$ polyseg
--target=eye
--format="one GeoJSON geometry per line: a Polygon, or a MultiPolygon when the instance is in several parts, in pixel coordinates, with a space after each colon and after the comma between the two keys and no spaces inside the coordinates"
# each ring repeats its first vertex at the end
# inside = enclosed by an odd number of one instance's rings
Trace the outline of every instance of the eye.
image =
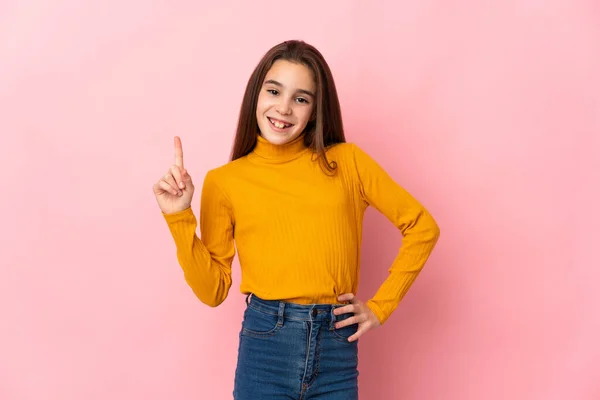
{"type": "Polygon", "coordinates": [[[307,104],[310,102],[307,99],[303,98],[298,98],[296,99],[299,103],[303,103],[307,104]]]}
{"type": "Polygon", "coordinates": [[[277,95],[280,93],[277,90],[273,89],[267,89],[267,93],[268,92],[273,95],[277,95]]]}

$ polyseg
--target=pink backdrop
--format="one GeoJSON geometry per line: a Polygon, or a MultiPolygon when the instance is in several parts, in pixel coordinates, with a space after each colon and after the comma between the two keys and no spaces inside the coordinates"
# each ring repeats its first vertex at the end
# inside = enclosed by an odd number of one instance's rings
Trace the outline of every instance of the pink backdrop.
{"type": "MultiPolygon", "coordinates": [[[[187,287],[175,257],[174,245],[150,189],[172,162],[172,135],[182,136],[187,165],[199,187],[207,170],[226,162],[245,83],[254,66],[268,47],[288,38],[301,38],[319,47],[330,63],[339,87],[348,139],[362,146],[433,212],[443,235],[428,265],[386,327],[365,335],[360,344],[361,398],[415,400],[591,400],[600,398],[600,292],[598,185],[600,181],[600,8],[596,1],[406,1],[198,2],[3,0],[0,4],[0,159],[3,177],[0,286],[0,398],[4,400],[230,399],[244,297],[238,293],[239,269],[235,264],[234,286],[226,303],[214,310],[199,303],[187,287]]],[[[385,278],[400,236],[382,216],[373,211],[366,215],[361,299],[367,299],[385,278]]],[[[198,213],[199,193],[195,194],[193,209],[198,213]]]]}

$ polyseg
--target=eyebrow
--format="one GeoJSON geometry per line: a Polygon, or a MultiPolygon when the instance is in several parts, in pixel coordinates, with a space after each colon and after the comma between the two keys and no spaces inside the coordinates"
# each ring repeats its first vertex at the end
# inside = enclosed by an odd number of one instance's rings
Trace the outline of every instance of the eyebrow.
{"type": "MultiPolygon", "coordinates": [[[[284,87],[284,85],[277,81],[272,79],[271,79],[264,82],[264,85],[271,84],[272,84],[279,87],[284,87]]],[[[316,97],[315,94],[307,90],[303,89],[298,89],[297,92],[306,94],[314,98],[316,97]]]]}

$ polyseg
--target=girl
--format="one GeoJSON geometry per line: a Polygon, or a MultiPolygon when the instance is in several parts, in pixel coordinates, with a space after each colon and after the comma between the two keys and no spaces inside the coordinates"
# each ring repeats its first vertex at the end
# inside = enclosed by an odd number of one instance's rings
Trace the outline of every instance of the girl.
{"type": "Polygon", "coordinates": [[[200,239],[196,234],[197,221],[190,207],[194,190],[192,179],[184,166],[181,140],[175,137],[175,163],[154,186],[153,191],[176,244],[178,260],[187,282],[200,301],[215,308],[225,300],[231,286],[231,264],[237,249],[242,275],[240,291],[247,296],[241,331],[234,385],[234,399],[290,399],[349,400],[358,398],[357,340],[370,330],[384,324],[408,290],[427,260],[438,239],[440,229],[427,210],[398,184],[371,158],[354,144],[346,143],[335,84],[328,65],[318,50],[302,41],[287,41],[274,47],[266,53],[250,77],[243,100],[230,162],[205,174],[201,196],[200,239]],[[370,204],[380,211],[401,231],[403,238],[401,250],[389,270],[389,275],[373,298],[364,303],[355,297],[358,287],[360,251],[363,215],[370,204]]]}

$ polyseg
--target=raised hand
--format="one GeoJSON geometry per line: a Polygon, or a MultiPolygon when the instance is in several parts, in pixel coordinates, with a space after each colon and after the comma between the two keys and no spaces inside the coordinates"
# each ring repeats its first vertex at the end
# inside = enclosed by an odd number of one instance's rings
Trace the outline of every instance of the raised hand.
{"type": "Polygon", "coordinates": [[[190,207],[193,195],[194,189],[191,176],[187,172],[184,167],[182,146],[180,138],[176,136],[174,139],[174,154],[175,162],[163,176],[154,184],[153,189],[156,198],[161,211],[167,214],[181,211],[190,207]]]}

